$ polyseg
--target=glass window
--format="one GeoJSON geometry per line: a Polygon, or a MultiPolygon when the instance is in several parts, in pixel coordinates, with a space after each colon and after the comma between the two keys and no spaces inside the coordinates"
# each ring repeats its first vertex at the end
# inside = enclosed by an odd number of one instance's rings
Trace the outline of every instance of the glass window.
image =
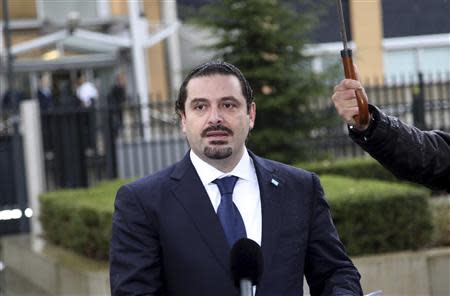
{"type": "Polygon", "coordinates": [[[437,73],[450,73],[450,47],[443,47],[441,48],[427,48],[422,50],[421,57],[421,68],[424,73],[436,74],[437,73]]]}
{"type": "Polygon", "coordinates": [[[387,51],[384,54],[384,71],[387,81],[396,77],[408,77],[417,73],[417,68],[416,49],[407,49],[409,50],[387,51]]]}
{"type": "Polygon", "coordinates": [[[97,1],[93,0],[66,0],[62,1],[48,0],[39,0],[44,18],[56,22],[63,22],[67,20],[67,15],[71,12],[79,12],[80,20],[87,19],[91,19],[97,17],[97,1]]]}
{"type": "Polygon", "coordinates": [[[324,71],[330,68],[333,68],[337,66],[335,65],[339,65],[341,64],[340,55],[338,51],[336,54],[328,55],[324,55],[322,59],[322,66],[324,71]]]}
{"type": "Polygon", "coordinates": [[[415,48],[406,50],[390,51],[384,53],[384,68],[386,77],[389,79],[395,76],[416,76],[419,70],[426,75],[441,73],[450,73],[450,47],[438,47],[436,48],[415,48]]]}

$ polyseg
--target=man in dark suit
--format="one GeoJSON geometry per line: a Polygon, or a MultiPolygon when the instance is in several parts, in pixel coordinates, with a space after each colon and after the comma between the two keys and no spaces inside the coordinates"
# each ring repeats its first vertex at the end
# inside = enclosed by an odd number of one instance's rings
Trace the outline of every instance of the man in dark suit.
{"type": "Polygon", "coordinates": [[[264,262],[264,272],[255,292],[260,296],[303,295],[303,275],[307,280],[312,295],[361,295],[360,275],[348,257],[334,227],[323,191],[317,176],[309,172],[256,156],[245,148],[245,141],[254,124],[256,109],[250,86],[240,71],[232,65],[224,62],[210,62],[195,68],[185,79],[180,89],[176,109],[191,149],[184,159],[168,168],[120,188],[116,197],[110,256],[110,278],[112,295],[238,295],[229,270],[229,258],[231,246],[239,237],[246,236],[261,245],[264,262]],[[223,189],[229,185],[232,179],[231,189],[223,189]]]}

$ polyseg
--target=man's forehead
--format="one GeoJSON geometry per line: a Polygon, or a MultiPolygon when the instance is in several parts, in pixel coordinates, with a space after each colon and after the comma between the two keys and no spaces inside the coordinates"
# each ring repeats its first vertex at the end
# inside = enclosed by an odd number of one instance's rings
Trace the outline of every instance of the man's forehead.
{"type": "Polygon", "coordinates": [[[207,83],[220,82],[228,81],[230,83],[236,83],[236,84],[240,85],[240,81],[239,80],[236,76],[231,74],[227,74],[217,73],[218,74],[214,74],[206,75],[196,76],[190,79],[189,83],[188,81],[188,86],[194,84],[202,83],[201,84],[207,83]]]}
{"type": "Polygon", "coordinates": [[[206,95],[223,96],[228,96],[243,97],[241,85],[239,80],[236,76],[232,75],[216,74],[205,76],[198,76],[191,79],[188,83],[186,88],[187,92],[187,98],[201,97],[206,95]]]}

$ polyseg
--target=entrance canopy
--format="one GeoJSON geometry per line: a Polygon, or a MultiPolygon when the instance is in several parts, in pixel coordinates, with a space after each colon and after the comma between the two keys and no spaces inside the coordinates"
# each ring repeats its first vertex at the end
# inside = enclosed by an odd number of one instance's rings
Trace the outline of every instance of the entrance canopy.
{"type": "Polygon", "coordinates": [[[11,52],[15,56],[35,50],[53,45],[60,46],[64,46],[64,48],[86,51],[97,52],[114,52],[121,48],[130,48],[130,43],[128,38],[119,37],[80,29],[76,29],[72,34],[67,30],[62,30],[28,41],[16,45],[12,47],[11,52]]]}
{"type": "MultiPolygon", "coordinates": [[[[125,31],[119,36],[90,31],[76,28],[72,31],[65,29],[14,45],[11,49],[11,54],[16,57],[14,64],[15,71],[22,72],[22,71],[47,70],[76,67],[79,67],[83,65],[100,66],[112,65],[117,62],[117,56],[120,51],[132,49],[132,44],[129,32],[125,31]],[[44,50],[48,50],[39,57],[33,58],[17,58],[23,55],[38,50],[44,50]]],[[[162,26],[154,32],[147,35],[142,43],[144,48],[148,48],[160,42],[175,32],[179,26],[178,22],[166,26],[162,26]]]]}

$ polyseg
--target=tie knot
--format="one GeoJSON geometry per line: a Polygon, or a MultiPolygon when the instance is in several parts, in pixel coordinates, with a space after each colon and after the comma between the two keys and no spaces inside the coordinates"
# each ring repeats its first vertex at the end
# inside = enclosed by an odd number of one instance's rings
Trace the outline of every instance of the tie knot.
{"type": "Polygon", "coordinates": [[[231,194],[232,194],[236,183],[238,179],[238,177],[234,176],[228,176],[220,179],[216,179],[212,182],[215,183],[217,185],[222,196],[224,195],[231,194]]]}

